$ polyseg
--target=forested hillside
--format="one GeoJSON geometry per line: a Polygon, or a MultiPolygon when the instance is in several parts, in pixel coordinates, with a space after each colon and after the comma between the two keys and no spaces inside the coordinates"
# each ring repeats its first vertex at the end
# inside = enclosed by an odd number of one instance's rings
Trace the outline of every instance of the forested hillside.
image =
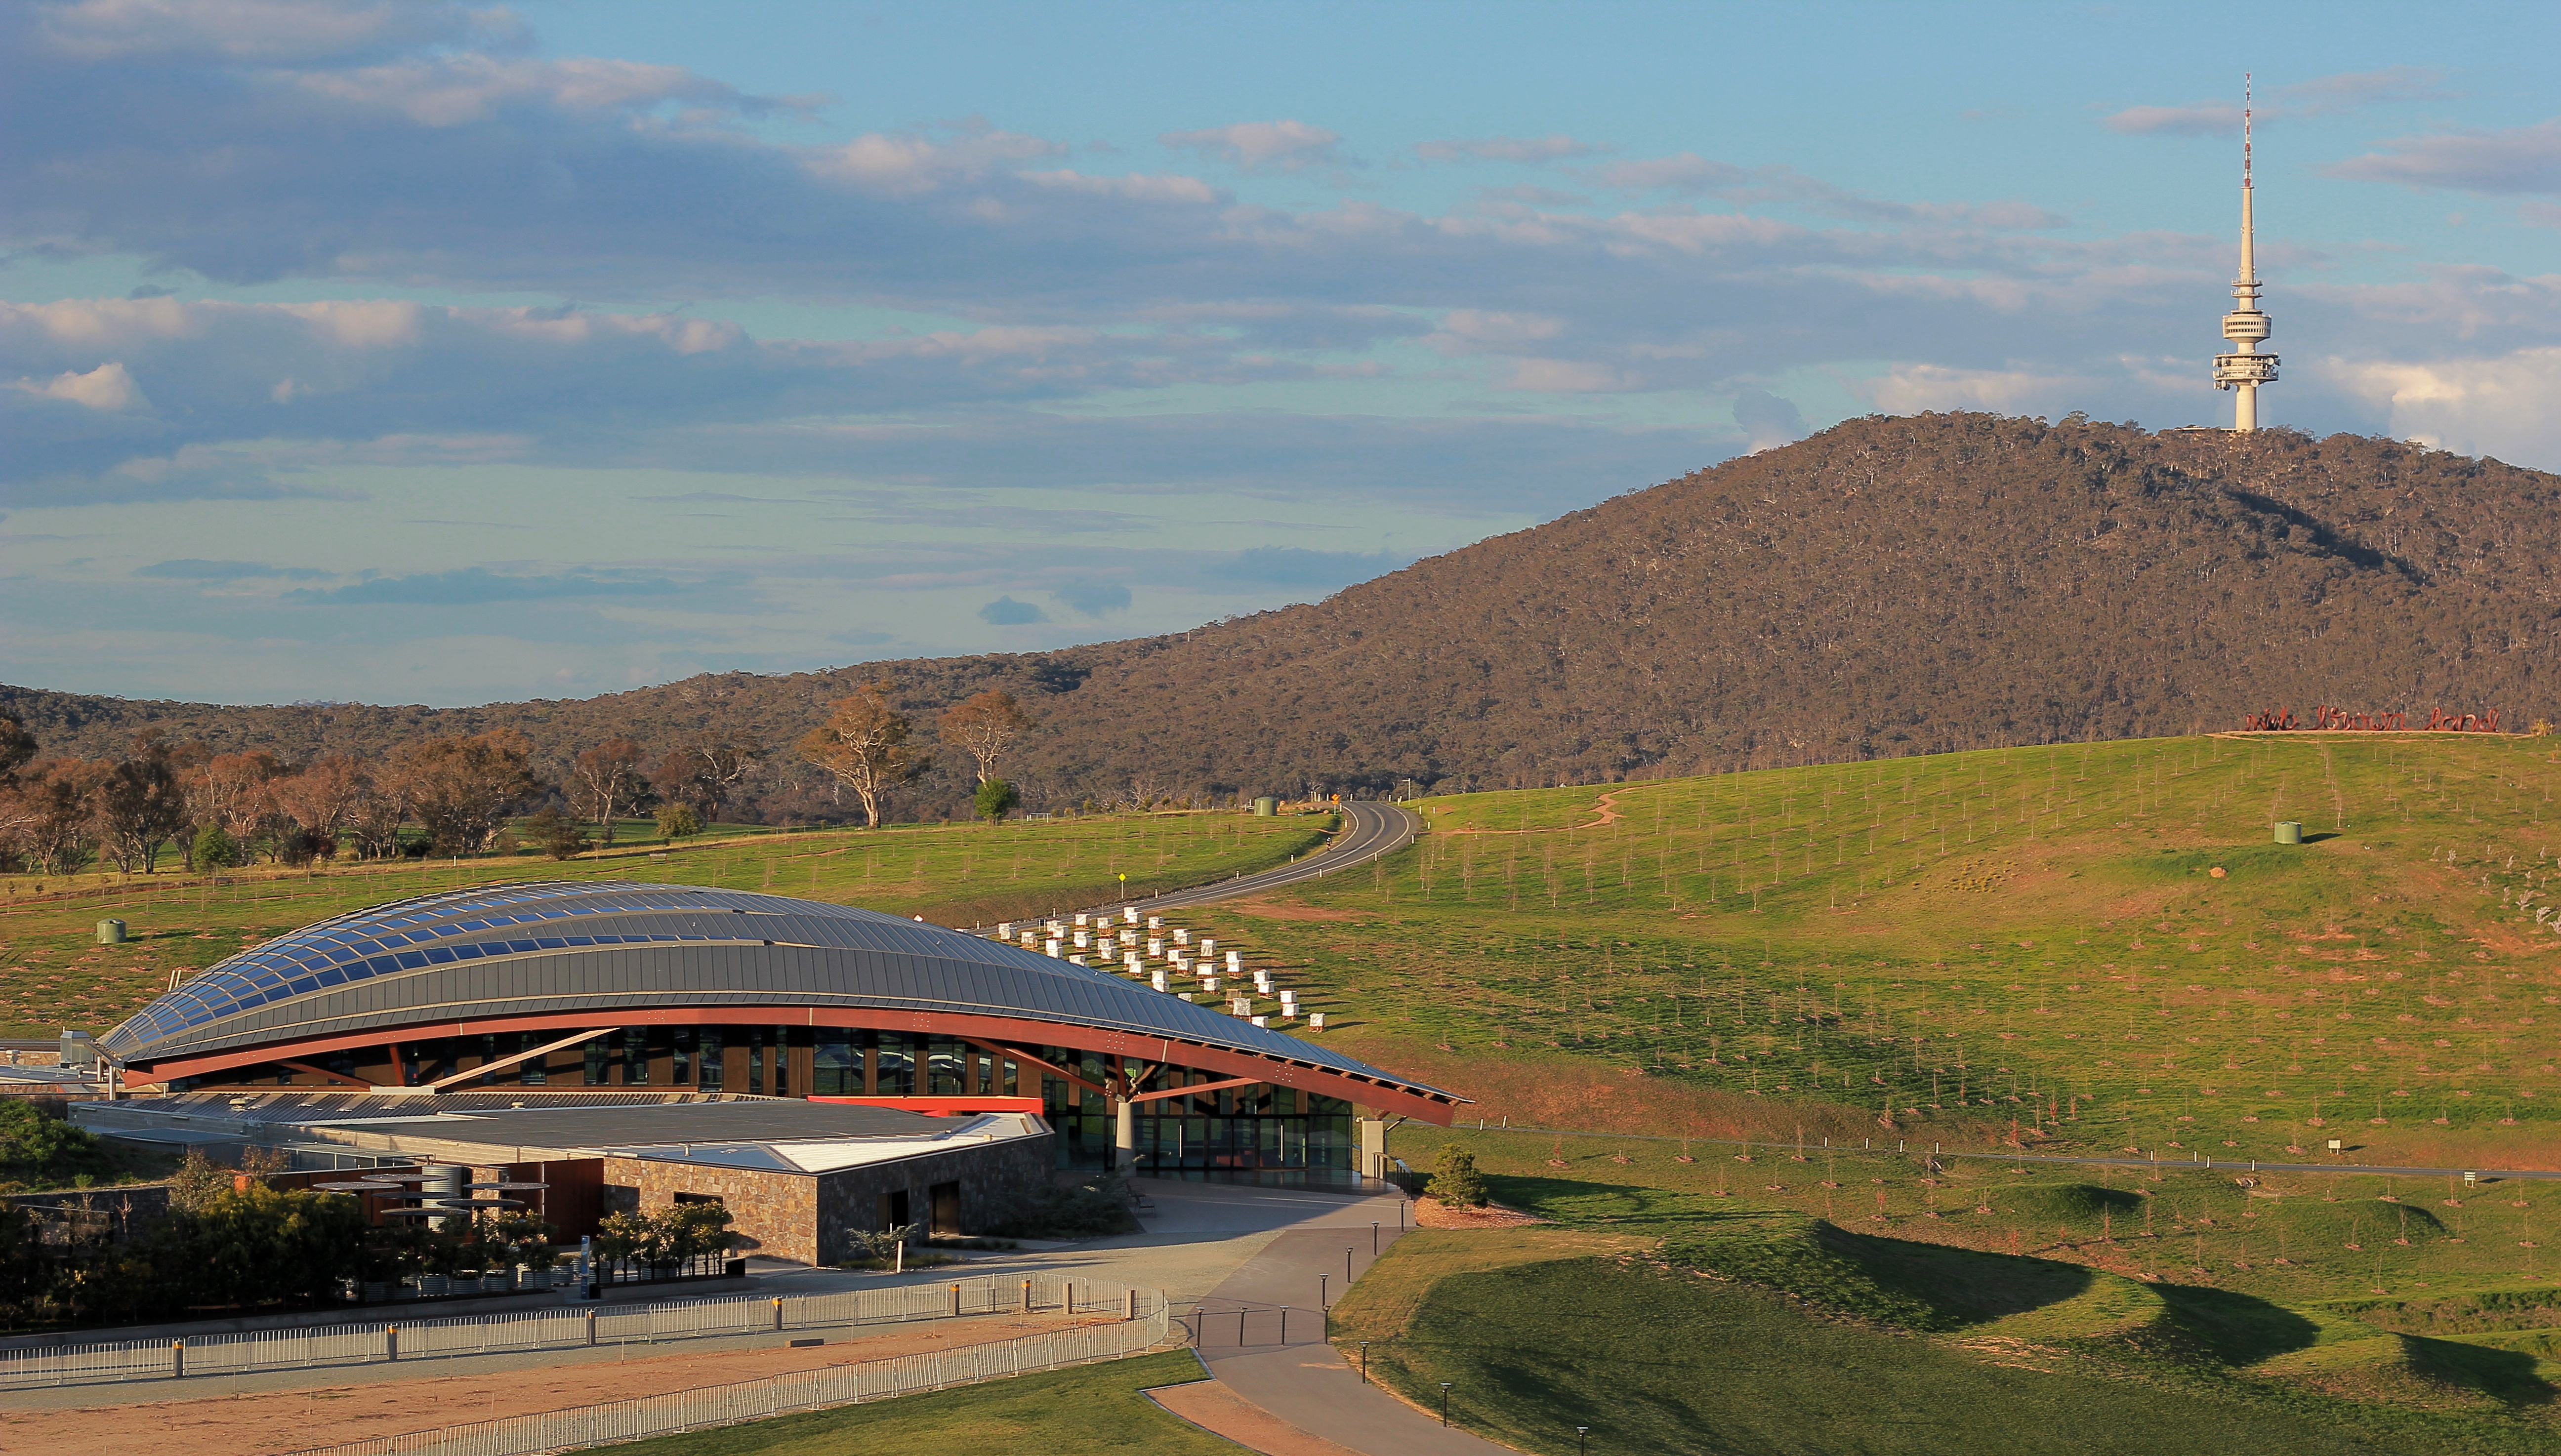
{"type": "MultiPolygon", "coordinates": [[[[2264,707],[2498,711],[2511,726],[2554,713],[2561,477],[2376,438],[2207,431],[2156,433],[2106,423],[1941,414],[1866,418],[1411,566],[1325,600],[1166,635],[1040,654],[877,663],[791,676],[716,675],[602,698],[470,708],[222,708],[0,689],[0,713],[18,714],[50,754],[107,755],[144,725],[221,749],[264,745],[291,759],[342,750],[370,756],[421,736],[519,728],[555,776],[581,747],[624,734],[655,750],[707,732],[771,750],[740,807],[770,818],[847,815],[789,746],[859,683],[888,676],[930,749],[934,713],[990,686],[1010,689],[1040,723],[1011,765],[1033,802],[1324,788],[1372,793],[1400,780],[1496,787],[2191,730],[2264,707]]],[[[966,754],[949,752],[902,794],[901,817],[960,809],[971,776],[966,754]]]]}

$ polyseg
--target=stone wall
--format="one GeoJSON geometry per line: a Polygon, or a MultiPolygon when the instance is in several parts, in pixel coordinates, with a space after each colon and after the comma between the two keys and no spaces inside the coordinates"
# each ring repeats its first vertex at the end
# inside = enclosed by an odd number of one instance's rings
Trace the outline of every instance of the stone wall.
{"type": "Polygon", "coordinates": [[[805,1174],[725,1168],[641,1158],[607,1157],[603,1165],[602,1212],[656,1213],[674,1205],[678,1193],[719,1199],[733,1214],[732,1231],[740,1235],[739,1255],[771,1257],[806,1263],[817,1262],[820,1251],[816,1242],[816,1180],[805,1174]]]}
{"type": "Polygon", "coordinates": [[[603,1160],[602,1212],[654,1213],[673,1206],[679,1193],[720,1199],[733,1214],[732,1230],[742,1236],[739,1253],[826,1265],[848,1257],[847,1227],[878,1228],[881,1195],[901,1191],[908,1193],[911,1221],[927,1222],[931,1215],[930,1191],[937,1183],[957,1182],[960,1190],[960,1232],[983,1228],[1019,1200],[1047,1186],[1054,1178],[1055,1133],[1044,1133],[814,1176],[618,1157],[603,1160]]]}
{"type": "Polygon", "coordinates": [[[825,1174],[817,1178],[816,1228],[820,1262],[832,1263],[849,1256],[847,1228],[879,1229],[881,1195],[903,1191],[908,1195],[910,1221],[931,1224],[930,1189],[939,1183],[958,1182],[960,1195],[960,1228],[948,1231],[965,1233],[984,1229],[1019,1200],[1049,1186],[1055,1179],[1056,1133],[1042,1134],[825,1174]]]}

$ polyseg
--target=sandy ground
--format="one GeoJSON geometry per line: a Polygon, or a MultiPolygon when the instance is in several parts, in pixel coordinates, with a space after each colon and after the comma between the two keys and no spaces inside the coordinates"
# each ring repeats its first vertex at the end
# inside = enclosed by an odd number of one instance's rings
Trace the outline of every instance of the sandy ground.
{"type": "Polygon", "coordinates": [[[136,1452],[185,1452],[189,1456],[260,1456],[473,1421],[537,1413],[613,1399],[742,1381],[810,1369],[1008,1340],[1039,1331],[1110,1321],[1017,1314],[934,1322],[830,1339],[824,1346],[651,1355],[614,1362],[455,1376],[432,1374],[442,1362],[425,1362],[415,1377],[201,1399],[0,1413],[0,1451],[43,1449],[50,1456],[129,1456],[136,1452]]]}
{"type": "Polygon", "coordinates": [[[1155,1388],[1146,1392],[1159,1406],[1211,1432],[1267,1456],[1358,1456],[1347,1448],[1299,1429],[1239,1396],[1214,1378],[1187,1384],[1155,1388]]]}
{"type": "Polygon", "coordinates": [[[1550,1220],[1489,1203],[1481,1208],[1461,1208],[1446,1206],[1434,1199],[1422,1198],[1414,1202],[1414,1217],[1420,1227],[1441,1229],[1463,1228],[1500,1228],[1544,1223],[1550,1220]]]}

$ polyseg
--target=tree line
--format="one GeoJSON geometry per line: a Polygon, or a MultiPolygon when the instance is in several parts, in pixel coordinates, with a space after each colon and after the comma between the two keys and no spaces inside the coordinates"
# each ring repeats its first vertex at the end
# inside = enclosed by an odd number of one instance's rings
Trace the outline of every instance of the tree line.
{"type": "MultiPolygon", "coordinates": [[[[589,823],[609,846],[627,817],[654,813],[661,837],[681,839],[713,823],[774,756],[763,745],[703,732],[654,757],[630,736],[612,736],[577,751],[556,783],[536,774],[532,739],[514,728],[422,739],[370,758],[335,752],[295,764],[262,747],[222,752],[145,728],[113,757],[48,756],[18,719],[0,716],[0,871],[71,875],[102,861],[127,874],[152,874],[173,849],[190,870],[213,871],[263,860],[296,867],[339,858],[456,857],[490,852],[522,814],[533,846],[565,859],[591,846],[589,823]]],[[[794,751],[855,794],[867,825],[880,825],[890,792],[932,763],[911,745],[913,723],[888,703],[889,684],[874,682],[846,700],[794,751]]],[[[1019,798],[996,774],[1000,760],[1033,725],[1010,694],[990,690],[942,714],[943,738],[964,747],[977,766],[979,813],[1000,818],[1019,798]]]]}

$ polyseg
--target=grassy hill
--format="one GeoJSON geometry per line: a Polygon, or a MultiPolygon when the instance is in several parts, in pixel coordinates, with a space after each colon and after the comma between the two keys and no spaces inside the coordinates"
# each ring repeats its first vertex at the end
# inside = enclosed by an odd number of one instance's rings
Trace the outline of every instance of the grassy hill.
{"type": "Polygon", "coordinates": [[[1280,965],[1365,1053],[1479,1098],[1489,1115],[1550,1126],[1893,1139],[2188,1157],[2293,1158],[2340,1137],[2358,1160],[2551,1167],[2561,1155],[2561,995],[2550,896],[2561,868],[2555,739],[2512,736],[2337,733],[2184,738],[2009,749],[1623,785],[1426,799],[1431,829],[1415,851],[1375,870],[1206,914],[1224,941],[1280,965]],[[2302,820],[2310,843],[2271,844],[2278,819],[2302,820]]]}
{"type": "MultiPolygon", "coordinates": [[[[1168,635],[1034,654],[902,661],[783,676],[714,675],[605,697],[445,710],[355,705],[238,709],[0,689],[0,712],[20,715],[52,751],[99,757],[146,724],[221,748],[265,744],[294,759],[334,750],[374,755],[419,736],[518,727],[555,777],[578,749],[625,733],[657,752],[704,731],[777,750],[741,804],[769,823],[844,815],[788,746],[859,683],[888,676],[924,727],[943,707],[991,686],[1015,691],[1043,725],[1010,767],[1039,805],[1214,792],[1383,791],[1404,778],[1461,788],[1520,787],[2195,731],[2264,708],[2501,712],[2512,725],[2560,715],[2551,602],[2561,583],[2561,477],[2390,441],[2282,431],[2149,434],[2130,426],[1948,414],[1863,419],[1417,565],[1325,599],[1168,635]]],[[[901,816],[964,812],[966,755],[945,751],[937,774],[906,791],[901,816]]]]}

